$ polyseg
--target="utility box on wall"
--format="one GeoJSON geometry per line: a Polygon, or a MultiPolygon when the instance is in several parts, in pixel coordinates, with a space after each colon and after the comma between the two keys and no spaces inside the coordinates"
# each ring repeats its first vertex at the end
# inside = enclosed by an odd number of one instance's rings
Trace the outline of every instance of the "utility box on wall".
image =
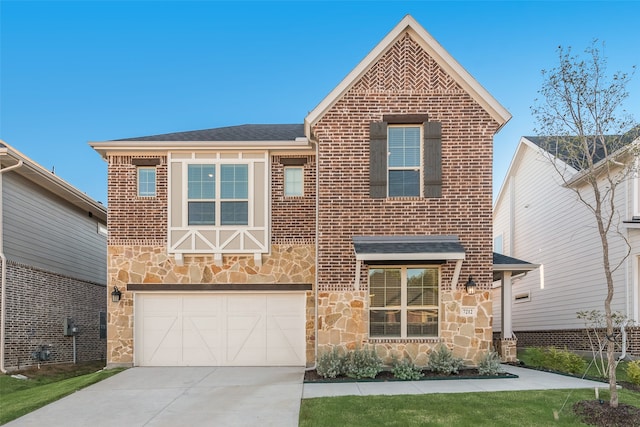
{"type": "Polygon", "coordinates": [[[75,324],[72,318],[65,318],[63,325],[63,332],[64,336],[73,336],[78,334],[78,328],[75,324]]]}

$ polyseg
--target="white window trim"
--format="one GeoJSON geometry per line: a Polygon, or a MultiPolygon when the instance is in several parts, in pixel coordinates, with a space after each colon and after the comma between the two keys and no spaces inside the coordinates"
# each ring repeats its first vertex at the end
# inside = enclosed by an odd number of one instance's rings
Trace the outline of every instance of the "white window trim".
{"type": "Polygon", "coordinates": [[[424,129],[423,125],[417,124],[389,124],[387,127],[387,172],[386,170],[387,178],[386,177],[387,185],[387,198],[410,197],[422,197],[424,194],[424,129]],[[391,167],[389,164],[389,160],[391,153],[389,147],[389,131],[393,128],[419,128],[420,135],[419,136],[419,145],[420,149],[419,154],[419,193],[415,196],[391,196],[389,193],[390,182],[389,175],[389,171],[394,170],[415,170],[415,168],[401,167],[391,167]]]}
{"type": "MultiPolygon", "coordinates": [[[[371,335],[371,330],[368,331],[370,339],[430,339],[439,338],[441,334],[441,311],[440,307],[441,295],[441,268],[437,265],[377,265],[373,266],[369,266],[369,270],[378,269],[400,269],[401,273],[401,302],[400,306],[395,307],[373,307],[371,304],[372,299],[369,295],[369,322],[371,310],[380,310],[399,309],[401,314],[400,336],[383,336],[371,335]],[[438,280],[438,300],[436,305],[424,306],[407,306],[407,269],[413,268],[437,269],[438,280]],[[437,321],[437,335],[433,336],[407,336],[407,312],[411,309],[434,309],[438,312],[437,321]]],[[[370,282],[368,287],[370,296],[371,290],[370,282]]],[[[367,280],[369,281],[369,274],[367,274],[367,280]]]]}
{"type": "Polygon", "coordinates": [[[157,196],[157,170],[155,166],[136,166],[136,193],[137,197],[144,198],[149,198],[157,196]],[[153,194],[148,194],[142,195],[140,192],[140,172],[143,170],[153,170],[154,174],[154,190],[153,194]]]}
{"type": "Polygon", "coordinates": [[[304,166],[285,166],[283,172],[283,195],[288,198],[295,197],[303,197],[305,193],[304,192],[304,186],[305,182],[304,175],[304,166]],[[301,174],[301,185],[300,194],[287,194],[287,183],[286,176],[287,170],[300,170],[301,174]]]}

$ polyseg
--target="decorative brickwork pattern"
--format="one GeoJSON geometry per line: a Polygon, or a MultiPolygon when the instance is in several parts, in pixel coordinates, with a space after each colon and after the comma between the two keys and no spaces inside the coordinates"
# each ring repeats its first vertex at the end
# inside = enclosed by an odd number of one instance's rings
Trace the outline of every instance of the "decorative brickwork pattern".
{"type": "Polygon", "coordinates": [[[8,261],[7,263],[5,353],[5,365],[8,370],[19,369],[40,363],[73,363],[73,337],[63,335],[63,323],[66,318],[71,318],[80,330],[76,338],[76,361],[105,360],[106,340],[100,338],[100,312],[106,312],[106,298],[104,285],[83,281],[8,261]],[[31,353],[43,348],[51,353],[48,361],[40,361],[33,358],[31,353]]]}
{"type": "MultiPolygon", "coordinates": [[[[126,290],[128,283],[144,284],[182,284],[219,283],[268,284],[315,283],[315,245],[272,245],[271,254],[262,258],[264,263],[260,266],[255,265],[253,257],[239,256],[224,256],[222,266],[217,266],[212,256],[186,256],[182,267],[176,264],[174,258],[167,255],[165,246],[108,246],[108,271],[109,289],[116,285],[122,292],[121,300],[117,303],[109,302],[107,349],[107,360],[109,365],[131,365],[133,361],[133,293],[126,290]]],[[[308,363],[313,363],[315,343],[315,306],[312,292],[307,292],[307,320],[306,324],[307,356],[308,363]]]]}
{"type": "MultiPolygon", "coordinates": [[[[352,346],[367,340],[364,319],[368,309],[366,286],[361,284],[361,293],[354,294],[356,265],[352,241],[353,236],[380,235],[457,235],[466,251],[459,282],[454,289],[449,289],[453,270],[451,265],[444,265],[442,272],[441,340],[469,363],[477,362],[479,352],[488,350],[492,344],[491,325],[492,315],[489,292],[492,282],[492,145],[498,125],[481,106],[459,87],[407,33],[397,41],[365,75],[329,109],[312,129],[318,145],[318,179],[320,183],[318,198],[318,288],[324,317],[318,335],[319,348],[337,344],[352,346]],[[369,197],[369,123],[382,121],[385,114],[426,114],[430,120],[442,123],[442,198],[407,197],[374,199],[369,197]],[[465,282],[472,274],[482,299],[477,318],[466,318],[464,326],[448,319],[457,317],[454,301],[461,296],[465,282]],[[349,305],[353,318],[350,322],[345,317],[343,328],[328,327],[326,321],[337,324],[336,315],[349,305]],[[351,307],[352,302],[363,307],[351,307]]],[[[412,344],[410,354],[419,355],[418,362],[435,343],[412,344]]],[[[406,343],[383,344],[389,354],[406,349],[406,343]]]]}

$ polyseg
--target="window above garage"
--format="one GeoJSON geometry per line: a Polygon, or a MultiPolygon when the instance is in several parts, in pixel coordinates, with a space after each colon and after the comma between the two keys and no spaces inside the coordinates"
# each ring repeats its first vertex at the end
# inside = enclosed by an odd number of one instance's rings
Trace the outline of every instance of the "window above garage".
{"type": "Polygon", "coordinates": [[[223,254],[254,254],[258,259],[261,253],[268,253],[268,152],[193,152],[191,153],[169,153],[169,253],[181,255],[186,254],[212,254],[220,261],[223,254]]]}

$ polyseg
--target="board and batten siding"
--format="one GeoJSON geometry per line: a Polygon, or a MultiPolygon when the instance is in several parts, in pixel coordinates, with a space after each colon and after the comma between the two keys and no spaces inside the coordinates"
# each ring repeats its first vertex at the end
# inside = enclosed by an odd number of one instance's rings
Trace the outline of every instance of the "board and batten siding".
{"type": "MultiPolygon", "coordinates": [[[[539,269],[514,280],[512,294],[514,298],[520,294],[529,293],[531,300],[512,304],[513,331],[522,331],[582,328],[585,324],[575,316],[577,312],[583,310],[603,310],[606,293],[606,281],[602,267],[602,250],[594,217],[578,199],[573,191],[561,186],[559,177],[548,160],[531,147],[522,144],[518,150],[523,150],[511,170],[512,185],[508,184],[503,190],[514,193],[503,194],[495,207],[494,235],[504,232],[505,249],[509,248],[508,242],[513,239],[513,253],[506,254],[526,261],[544,266],[544,288],[541,282],[539,269]],[[514,236],[509,235],[511,227],[509,221],[514,221],[514,236]]],[[[616,289],[612,306],[614,310],[625,311],[625,266],[614,273],[616,289]]],[[[625,249],[624,242],[612,234],[610,243],[611,260],[619,260],[625,249]]],[[[500,330],[500,322],[496,322],[496,331],[500,330]]],[[[501,300],[495,298],[494,307],[501,300]]]]}
{"type": "Polygon", "coordinates": [[[8,173],[3,178],[3,213],[4,251],[8,260],[72,278],[106,285],[106,261],[107,253],[106,236],[98,232],[98,220],[82,210],[14,173],[8,173]]]}

